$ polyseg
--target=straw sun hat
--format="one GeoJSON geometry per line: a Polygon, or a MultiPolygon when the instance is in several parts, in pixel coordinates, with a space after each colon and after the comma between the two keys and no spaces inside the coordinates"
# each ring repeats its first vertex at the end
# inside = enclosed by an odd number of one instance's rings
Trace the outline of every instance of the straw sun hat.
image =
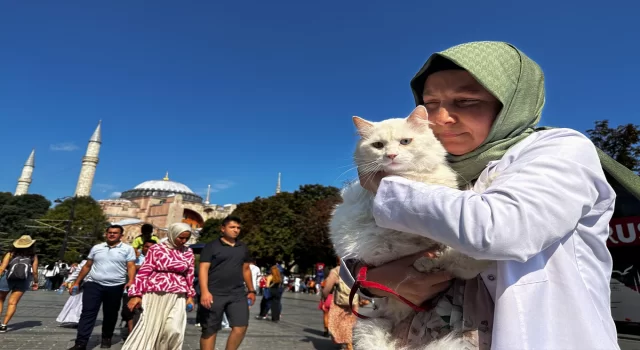
{"type": "Polygon", "coordinates": [[[32,246],[32,245],[37,241],[33,239],[28,235],[24,235],[20,237],[20,238],[13,242],[14,247],[17,248],[28,248],[32,246]]]}

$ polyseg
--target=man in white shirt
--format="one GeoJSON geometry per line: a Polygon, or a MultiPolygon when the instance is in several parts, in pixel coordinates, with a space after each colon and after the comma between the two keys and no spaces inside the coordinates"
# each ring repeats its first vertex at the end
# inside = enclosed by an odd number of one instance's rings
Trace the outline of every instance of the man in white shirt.
{"type": "Polygon", "coordinates": [[[100,308],[103,303],[103,319],[101,348],[110,348],[112,336],[117,322],[118,312],[125,287],[133,283],[136,270],[134,263],[136,259],[134,248],[121,242],[123,227],[119,225],[111,225],[106,231],[106,242],[95,245],[91,250],[86,262],[74,284],[70,289],[70,294],[74,288],[80,288],[80,284],[84,279],[83,290],[83,309],[78,325],[78,329],[75,344],[70,350],[85,350],[94,327],[100,308]]]}

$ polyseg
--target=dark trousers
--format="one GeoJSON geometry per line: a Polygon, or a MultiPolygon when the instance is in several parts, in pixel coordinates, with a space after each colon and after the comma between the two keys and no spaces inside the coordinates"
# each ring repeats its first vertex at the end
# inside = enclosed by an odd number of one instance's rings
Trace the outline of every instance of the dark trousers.
{"type": "Polygon", "coordinates": [[[276,321],[280,319],[281,310],[282,310],[281,302],[281,298],[283,293],[283,288],[270,288],[268,297],[263,296],[260,305],[260,316],[266,317],[270,309],[271,311],[272,320],[276,321]]]}
{"type": "Polygon", "coordinates": [[[82,298],[83,304],[81,316],[78,325],[76,344],[86,346],[90,338],[97,319],[101,304],[103,304],[103,310],[102,338],[112,338],[117,321],[124,289],[124,285],[112,286],[103,286],[94,282],[88,282],[83,284],[83,296],[82,298]]]}

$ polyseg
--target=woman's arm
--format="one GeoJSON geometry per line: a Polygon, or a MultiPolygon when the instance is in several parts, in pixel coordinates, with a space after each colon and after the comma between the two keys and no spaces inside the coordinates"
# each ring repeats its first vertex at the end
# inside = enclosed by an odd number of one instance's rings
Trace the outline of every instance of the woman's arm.
{"type": "Polygon", "coordinates": [[[32,263],[33,282],[33,284],[38,285],[38,257],[36,254],[32,263]]]}
{"type": "Polygon", "coordinates": [[[78,277],[82,268],[83,268],[86,262],[86,260],[83,260],[75,269],[73,273],[68,277],[66,283],[73,283],[78,277]]]}
{"type": "Polygon", "coordinates": [[[0,265],[0,276],[3,274],[7,267],[10,261],[10,259],[11,253],[6,253],[4,257],[3,258],[2,262],[0,265]]]}
{"type": "Polygon", "coordinates": [[[153,245],[148,251],[143,264],[138,271],[135,277],[134,282],[129,289],[128,292],[129,297],[139,297],[147,292],[147,285],[146,281],[156,268],[156,254],[161,254],[160,249],[156,249],[157,245],[153,245]]]}
{"type": "MultiPolygon", "coordinates": [[[[603,207],[603,211],[614,202],[615,195],[606,181],[594,146],[589,140],[575,132],[550,135],[530,145],[501,173],[497,173],[494,180],[483,193],[458,190],[435,185],[428,185],[397,177],[386,178],[382,180],[374,202],[374,216],[378,226],[405,232],[409,232],[432,238],[476,259],[526,261],[573,231],[581,218],[591,210],[602,194],[609,197],[603,207]]],[[[608,232],[604,232],[600,239],[606,240],[608,232]]]]}
{"type": "Polygon", "coordinates": [[[189,247],[186,252],[189,263],[189,265],[186,276],[188,291],[187,295],[189,298],[193,298],[196,294],[194,287],[195,262],[195,258],[193,252],[189,247]]]}
{"type": "Polygon", "coordinates": [[[329,275],[325,281],[325,285],[322,289],[322,297],[325,298],[330,294],[336,283],[338,283],[338,282],[340,278],[336,269],[332,269],[329,275]]]}

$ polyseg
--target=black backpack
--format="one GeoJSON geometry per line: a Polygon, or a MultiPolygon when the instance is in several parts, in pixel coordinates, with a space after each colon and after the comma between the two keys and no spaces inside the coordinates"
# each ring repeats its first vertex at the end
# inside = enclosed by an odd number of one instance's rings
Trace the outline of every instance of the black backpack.
{"type": "Polygon", "coordinates": [[[32,258],[23,256],[16,256],[9,262],[8,269],[7,280],[27,280],[31,273],[32,258]]]}

